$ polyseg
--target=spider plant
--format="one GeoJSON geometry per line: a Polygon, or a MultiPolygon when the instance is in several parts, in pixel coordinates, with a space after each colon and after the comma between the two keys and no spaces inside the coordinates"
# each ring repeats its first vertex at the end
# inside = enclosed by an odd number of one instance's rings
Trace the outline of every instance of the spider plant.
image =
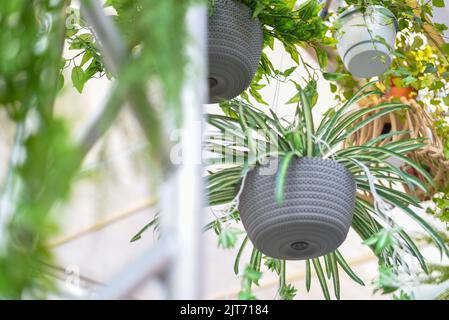
{"type": "MultiPolygon", "coordinates": [[[[422,139],[407,139],[387,143],[381,147],[375,147],[377,142],[402,132],[387,133],[360,146],[342,147],[342,142],[355,132],[371,122],[389,113],[409,108],[401,103],[389,102],[362,109],[353,108],[357,102],[371,95],[381,94],[370,81],[342,105],[326,112],[316,128],[313,121],[311,104],[305,92],[299,87],[300,101],[297,105],[294,117],[290,120],[280,119],[273,110],[263,111],[240,100],[232,100],[221,105],[226,115],[209,114],[206,121],[215,128],[205,139],[205,149],[212,154],[208,162],[210,168],[207,183],[208,202],[215,214],[216,219],[207,225],[205,229],[214,229],[223,239],[231,233],[229,226],[233,221],[239,222],[238,201],[240,186],[249,168],[260,165],[268,158],[278,157],[280,164],[277,171],[276,199],[282,201],[285,176],[291,158],[309,156],[329,158],[339,163],[352,173],[356,182],[357,192],[352,228],[373,251],[382,267],[392,269],[395,273],[406,272],[411,273],[410,261],[418,261],[421,268],[427,272],[425,259],[409,234],[398,225],[390,211],[394,206],[417,222],[430,237],[442,253],[449,255],[448,250],[442,238],[426,221],[413,211],[410,206],[420,207],[416,198],[394,188],[394,184],[406,182],[426,191],[426,187],[420,180],[396,167],[387,160],[392,157],[402,160],[431,182],[432,178],[421,166],[402,155],[425,146],[422,139]]],[[[363,281],[353,272],[340,252],[337,250],[323,257],[306,260],[306,288],[310,289],[312,268],[316,273],[325,298],[330,300],[328,282],[332,281],[335,297],[340,298],[340,286],[339,273],[341,269],[356,282],[363,285],[363,281]]],[[[267,257],[253,247],[249,264],[242,273],[244,277],[243,297],[254,298],[250,293],[251,285],[257,282],[263,260],[270,271],[276,272],[280,279],[279,292],[282,298],[292,298],[296,290],[285,281],[285,262],[267,257]]],[[[240,274],[240,258],[249,242],[247,237],[243,240],[235,260],[235,273],[240,274]]]]}

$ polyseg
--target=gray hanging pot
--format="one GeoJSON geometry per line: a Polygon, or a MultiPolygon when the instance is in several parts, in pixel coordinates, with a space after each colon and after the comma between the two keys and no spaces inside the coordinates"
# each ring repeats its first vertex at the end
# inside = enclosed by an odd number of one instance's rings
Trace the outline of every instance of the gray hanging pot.
{"type": "Polygon", "coordinates": [[[209,103],[216,103],[234,98],[243,92],[250,84],[257,70],[261,56],[263,43],[263,32],[258,18],[252,18],[252,12],[250,8],[241,3],[230,0],[215,0],[215,4],[212,15],[209,17],[208,26],[209,94],[209,103]]]}
{"type": "Polygon", "coordinates": [[[292,158],[286,176],[283,201],[279,206],[275,200],[275,190],[276,174],[266,174],[263,167],[257,167],[248,172],[239,202],[241,220],[250,240],[256,248],[266,255],[274,258],[290,260],[300,260],[312,258],[324,255],[337,249],[345,239],[351,225],[355,203],[356,185],[352,174],[342,165],[332,160],[314,157],[292,158]]]}

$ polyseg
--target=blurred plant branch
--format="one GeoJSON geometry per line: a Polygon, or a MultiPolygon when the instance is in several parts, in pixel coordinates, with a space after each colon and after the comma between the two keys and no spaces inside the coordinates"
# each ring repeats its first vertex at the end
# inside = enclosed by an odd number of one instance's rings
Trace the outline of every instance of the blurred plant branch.
{"type": "MultiPolygon", "coordinates": [[[[47,238],[57,230],[57,222],[54,216],[49,214],[54,205],[68,197],[75,176],[85,156],[113,123],[125,102],[129,100],[140,126],[150,142],[151,167],[161,177],[169,170],[167,132],[177,127],[180,117],[180,95],[184,72],[184,16],[189,3],[180,4],[173,0],[161,1],[126,0],[114,1],[120,18],[126,16],[129,8],[134,9],[136,5],[145,9],[140,17],[125,28],[137,36],[140,54],[132,53],[133,47],[128,46],[110,18],[104,14],[104,9],[97,1],[85,0],[86,15],[102,49],[102,53],[110,71],[115,73],[116,81],[107,102],[102,110],[94,116],[77,143],[73,142],[63,122],[53,116],[53,107],[58,93],[63,84],[61,69],[66,67],[66,59],[61,66],[62,51],[66,36],[66,9],[70,1],[19,1],[0,3],[0,39],[9,45],[0,47],[0,104],[8,110],[11,120],[17,123],[16,143],[10,161],[10,172],[2,194],[0,212],[1,231],[0,272],[0,297],[20,298],[27,294],[36,297],[44,297],[48,289],[54,289],[53,282],[44,275],[41,261],[51,262],[51,254],[46,246],[47,238]],[[165,110],[158,110],[147,99],[147,88],[150,81],[161,91],[161,99],[152,97],[161,104],[167,103],[165,110]],[[165,61],[165,68],[161,68],[161,61],[165,61]],[[153,45],[159,46],[160,50],[154,50],[153,45]],[[170,43],[163,45],[170,36],[170,43]],[[178,61],[174,67],[172,61],[178,61]]],[[[74,75],[84,76],[78,66],[74,75]]]]}

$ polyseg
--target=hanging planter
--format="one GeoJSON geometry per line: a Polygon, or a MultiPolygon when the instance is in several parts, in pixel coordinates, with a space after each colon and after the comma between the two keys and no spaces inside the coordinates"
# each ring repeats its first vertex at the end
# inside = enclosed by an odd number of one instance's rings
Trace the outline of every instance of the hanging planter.
{"type": "Polygon", "coordinates": [[[377,76],[385,72],[390,66],[395,45],[395,39],[397,31],[397,21],[393,14],[387,9],[381,6],[367,6],[364,13],[360,7],[343,12],[337,19],[339,27],[337,35],[337,50],[347,70],[356,77],[367,78],[377,76]]]}
{"type": "MultiPolygon", "coordinates": [[[[334,280],[334,288],[338,288],[338,265],[358,283],[364,283],[361,279],[353,277],[354,273],[346,268],[347,264],[337,248],[345,239],[350,226],[370,248],[382,264],[386,262],[393,273],[406,268],[412,256],[417,258],[423,270],[427,267],[412,238],[396,222],[389,208],[393,206],[417,222],[439,247],[449,256],[445,243],[428,223],[408,207],[417,203],[403,191],[388,186],[392,179],[388,157],[398,152],[397,157],[429,181],[433,181],[425,169],[402,153],[421,149],[422,145],[418,139],[405,139],[396,144],[386,144],[379,148],[367,143],[357,146],[341,146],[343,142],[364,127],[389,113],[408,110],[405,104],[381,104],[354,111],[356,102],[371,95],[375,86],[375,82],[370,82],[356,92],[354,97],[331,112],[326,112],[320,124],[315,128],[313,121],[312,106],[305,92],[299,88],[299,99],[301,110],[292,120],[280,121],[276,114],[263,111],[241,100],[234,100],[223,106],[234,117],[208,113],[207,122],[216,129],[205,141],[205,149],[212,152],[212,166],[207,177],[207,198],[215,218],[206,226],[205,230],[214,230],[219,236],[219,244],[225,248],[235,248],[240,230],[232,226],[243,224],[246,235],[240,244],[234,263],[234,273],[242,276],[242,292],[252,298],[251,285],[254,281],[253,274],[260,275],[263,261],[268,269],[278,275],[281,285],[279,292],[289,292],[285,297],[292,296],[291,286],[285,282],[286,266],[285,260],[296,260],[307,259],[305,266],[308,274],[317,273],[326,298],[330,298],[324,273],[334,280]],[[249,242],[253,244],[249,260],[245,261],[244,272],[242,258],[246,255],[249,242]],[[398,259],[397,250],[404,250],[407,259],[398,259]],[[363,196],[366,191],[376,201],[368,202],[363,196]],[[261,166],[260,161],[272,158],[268,165],[261,166]],[[368,112],[372,117],[364,118],[368,112]]],[[[425,190],[423,183],[398,169],[392,180],[398,183],[409,183],[425,190]]]]}
{"type": "Polygon", "coordinates": [[[300,260],[322,256],[337,249],[345,239],[351,224],[355,201],[356,185],[352,174],[344,167],[336,161],[314,157],[294,158],[288,167],[284,191],[284,198],[281,204],[276,203],[275,196],[276,174],[264,175],[261,167],[256,167],[247,174],[239,203],[240,216],[249,238],[257,249],[268,256],[279,259],[300,260]]]}
{"type": "MultiPolygon", "coordinates": [[[[445,159],[442,140],[437,134],[434,128],[432,118],[423,107],[418,104],[414,99],[401,98],[401,102],[409,105],[409,109],[405,110],[401,114],[395,113],[391,113],[376,120],[355,133],[344,143],[347,145],[362,145],[378,137],[382,134],[386,134],[399,131],[404,131],[404,133],[395,135],[376,144],[379,147],[385,146],[386,144],[412,138],[425,138],[424,142],[426,145],[422,148],[408,153],[407,157],[417,163],[420,163],[433,178],[434,185],[432,185],[420,174],[413,169],[400,162],[396,163],[394,159],[389,162],[395,165],[409,174],[419,179],[428,189],[427,193],[420,189],[410,185],[403,183],[404,190],[421,201],[429,200],[440,188],[449,184],[449,160],[445,159]]],[[[362,107],[367,107],[392,100],[392,98],[384,98],[373,101],[362,107]]],[[[361,121],[370,116],[368,113],[361,121]]]]}
{"type": "Polygon", "coordinates": [[[208,48],[209,70],[208,78],[209,84],[209,103],[216,103],[234,98],[243,92],[250,84],[257,70],[261,56],[263,43],[263,33],[261,25],[258,18],[253,18],[251,9],[243,4],[232,0],[215,0],[215,4],[212,15],[209,17],[208,26],[208,48]]]}

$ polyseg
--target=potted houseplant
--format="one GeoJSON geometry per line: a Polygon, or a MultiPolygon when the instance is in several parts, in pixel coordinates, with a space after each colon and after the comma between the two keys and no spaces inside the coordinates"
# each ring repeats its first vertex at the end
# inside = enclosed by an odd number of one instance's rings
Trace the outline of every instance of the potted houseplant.
{"type": "MultiPolygon", "coordinates": [[[[299,64],[299,55],[297,46],[305,43],[322,53],[322,61],[328,61],[320,48],[320,44],[329,45],[330,39],[325,35],[328,28],[319,14],[322,6],[315,0],[307,0],[296,8],[295,1],[247,0],[208,0],[209,14],[208,28],[209,86],[209,102],[214,103],[229,99],[241,94],[245,97],[251,96],[261,103],[261,96],[259,91],[263,86],[258,82],[265,78],[276,77],[278,73],[262,49],[267,48],[273,49],[275,39],[279,41],[295,62],[299,64]]],[[[85,33],[85,28],[81,19],[81,23],[67,33],[67,39],[70,45],[68,50],[77,50],[75,57],[82,56],[81,66],[76,65],[74,58],[67,59],[67,66],[74,64],[80,68],[75,68],[71,78],[76,88],[81,92],[84,84],[92,78],[106,75],[110,78],[111,74],[105,70],[102,56],[98,49],[96,39],[91,34],[85,33]]],[[[135,35],[126,30],[129,24],[133,24],[140,19],[144,12],[140,10],[135,10],[138,6],[126,6],[113,2],[107,2],[105,6],[112,6],[120,17],[116,22],[127,38],[129,48],[136,48],[140,45],[135,35]]],[[[182,56],[182,52],[178,49],[173,49],[170,54],[182,56]]],[[[177,37],[181,38],[185,35],[181,32],[177,37]]],[[[172,61],[180,61],[179,57],[172,61]]]]}
{"type": "Polygon", "coordinates": [[[208,46],[209,72],[208,76],[209,86],[209,103],[215,103],[234,98],[243,92],[250,84],[257,70],[261,56],[263,43],[263,32],[259,19],[252,16],[252,12],[250,8],[244,4],[234,0],[214,0],[212,5],[208,23],[208,46]]]}
{"type": "Polygon", "coordinates": [[[356,77],[365,78],[373,77],[382,74],[389,68],[394,50],[396,34],[398,30],[396,19],[392,12],[383,6],[374,5],[365,7],[357,7],[345,10],[337,17],[337,50],[347,70],[356,77]]]}
{"type": "MultiPolygon", "coordinates": [[[[329,41],[325,36],[328,28],[319,14],[322,6],[315,0],[307,0],[297,7],[293,1],[225,0],[209,0],[210,13],[208,26],[209,80],[209,102],[214,103],[231,99],[241,94],[246,98],[249,94],[259,102],[263,102],[259,90],[264,86],[258,83],[262,78],[277,77],[278,72],[264,53],[263,48],[273,48],[275,39],[279,41],[295,62],[299,64],[299,55],[297,46],[307,42],[309,46],[318,50],[321,42],[325,43],[329,41]]],[[[323,61],[328,59],[323,56],[323,61]]]]}
{"type": "MultiPolygon", "coordinates": [[[[354,104],[379,90],[367,90],[374,84],[370,82],[339,108],[326,113],[318,128],[314,129],[309,98],[300,90],[301,104],[293,121],[285,123],[273,112],[269,115],[237,99],[221,104],[227,115],[208,115],[208,121],[220,131],[208,137],[205,149],[219,156],[211,158],[210,164],[221,164],[218,170],[211,170],[208,179],[208,201],[212,207],[228,205],[229,209],[208,225],[220,235],[230,231],[225,225],[233,220],[242,221],[247,233],[236,258],[235,271],[239,273],[240,256],[250,239],[254,246],[250,261],[244,275],[251,270],[259,273],[262,261],[280,277],[280,292],[290,292],[290,298],[293,288],[285,283],[285,259],[306,259],[307,277],[307,287],[310,288],[310,271],[313,265],[326,298],[330,297],[319,254],[323,255],[327,274],[334,282],[335,294],[339,298],[339,287],[338,266],[342,267],[356,282],[364,283],[350,270],[336,247],[344,240],[349,223],[379,258],[380,263],[397,271],[408,264],[401,258],[397,259],[397,251],[406,252],[417,259],[425,271],[426,265],[421,254],[407,233],[396,225],[393,218],[378,203],[388,204],[400,208],[423,227],[441,250],[448,254],[445,243],[427,222],[413,212],[409,205],[420,206],[417,200],[401,191],[387,187],[383,184],[394,181],[404,182],[425,190],[427,186],[386,160],[392,156],[403,161],[431,182],[431,177],[423,168],[403,155],[406,151],[420,149],[423,145],[418,139],[406,139],[385,144],[381,147],[373,146],[378,141],[390,137],[394,132],[383,135],[358,146],[340,147],[343,141],[368,124],[391,112],[407,109],[407,105],[394,102],[383,103],[360,110],[348,111],[354,104]],[[271,176],[260,178],[264,159],[277,158],[280,164],[271,176]],[[331,204],[330,193],[336,195],[346,189],[348,193],[335,204],[331,204]],[[328,180],[328,185],[339,190],[321,189],[323,178],[328,180]],[[323,171],[336,173],[338,178],[320,175],[323,171]],[[364,196],[368,192],[376,199],[370,203],[364,196]],[[334,187],[338,180],[344,181],[344,186],[334,187]],[[325,245],[327,240],[332,238],[332,244],[325,245]],[[322,246],[318,250],[314,242],[322,246]],[[254,130],[257,134],[246,134],[254,130]],[[371,115],[359,122],[367,114],[371,115]],[[309,203],[309,211],[304,209],[309,203]]],[[[248,294],[248,284],[242,289],[248,294]]]]}
{"type": "Polygon", "coordinates": [[[315,156],[300,157],[293,153],[288,153],[293,157],[290,161],[287,155],[281,161],[289,161],[285,175],[284,194],[282,202],[276,201],[276,174],[265,174],[263,166],[258,166],[247,173],[245,184],[239,200],[239,206],[240,218],[253,245],[264,254],[273,258],[291,260],[302,260],[322,256],[337,249],[345,239],[351,225],[355,202],[356,184],[353,175],[342,165],[336,161],[315,156]]]}

